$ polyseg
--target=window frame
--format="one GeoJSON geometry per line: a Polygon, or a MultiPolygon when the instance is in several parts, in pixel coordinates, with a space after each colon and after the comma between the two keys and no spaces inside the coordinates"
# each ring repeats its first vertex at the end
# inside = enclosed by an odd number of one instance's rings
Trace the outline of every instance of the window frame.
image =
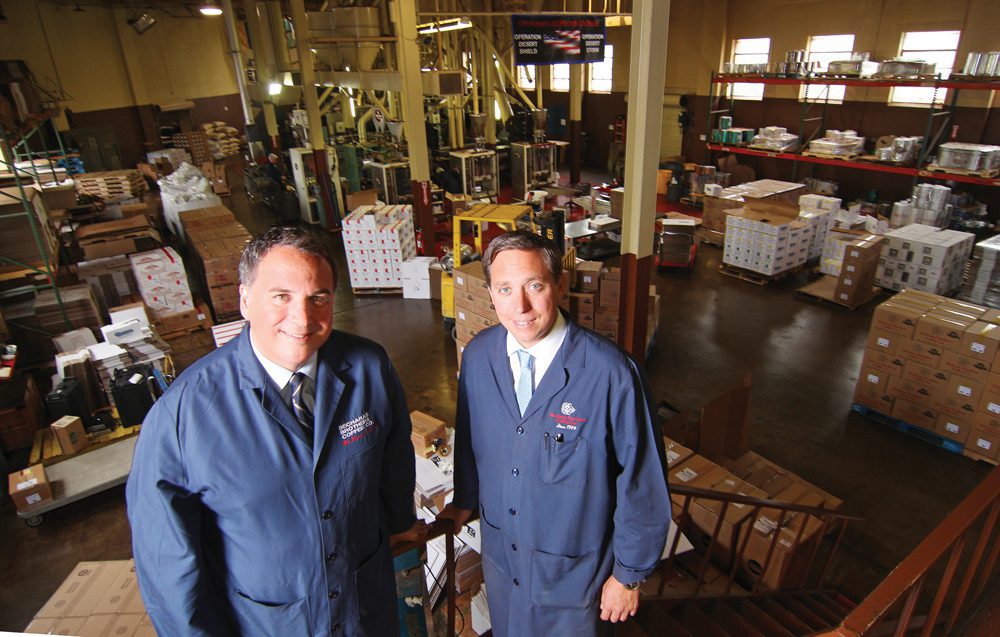
{"type": "Polygon", "coordinates": [[[570,75],[569,70],[570,64],[566,63],[554,64],[547,66],[550,70],[549,81],[549,89],[554,92],[568,92],[570,89],[570,75]],[[559,69],[566,68],[565,84],[565,88],[557,87],[557,81],[562,82],[563,78],[559,77],[557,79],[557,68],[559,69]]]}
{"type": "MultiPolygon", "coordinates": [[[[733,64],[745,63],[737,60],[738,56],[751,57],[764,55],[763,61],[752,62],[743,60],[747,63],[760,63],[769,64],[772,41],[772,37],[759,37],[755,38],[737,38],[733,40],[730,59],[733,64]],[[767,41],[767,53],[739,53],[740,42],[767,41]]],[[[763,101],[765,89],[765,83],[741,83],[729,83],[726,93],[726,97],[736,100],[755,101],[763,101]]]]}
{"type": "MultiPolygon", "coordinates": [[[[824,57],[833,55],[842,56],[837,59],[847,59],[854,52],[853,48],[856,34],[823,34],[808,36],[806,47],[806,60],[811,62],[814,53],[824,57]],[[850,37],[850,50],[812,51],[815,41],[824,38],[843,38],[850,37]]],[[[842,84],[803,84],[799,90],[799,102],[838,104],[843,104],[846,93],[846,86],[842,84]],[[824,94],[829,96],[824,98],[824,94]]]]}
{"type": "MultiPolygon", "coordinates": [[[[962,30],[957,28],[950,30],[924,31],[905,31],[901,32],[898,57],[922,57],[920,53],[952,53],[951,67],[943,67],[938,63],[934,72],[946,80],[946,74],[953,72],[954,66],[957,61],[957,53],[961,46],[962,30]],[[907,37],[918,34],[955,34],[954,49],[919,49],[915,48],[905,49],[907,37]]],[[[890,87],[886,105],[893,106],[915,108],[940,107],[946,102],[949,89],[928,87],[890,87]],[[927,99],[908,99],[899,97],[900,93],[904,95],[915,95],[923,93],[931,96],[927,99]]]]}
{"type": "Polygon", "coordinates": [[[605,43],[604,47],[604,58],[602,62],[589,64],[587,76],[587,91],[591,93],[606,94],[610,94],[613,89],[613,64],[614,48],[612,44],[605,43]],[[594,73],[595,69],[604,68],[605,64],[608,69],[608,74],[607,78],[595,78],[594,73]],[[604,82],[607,81],[607,89],[594,89],[595,82],[604,82]]]}

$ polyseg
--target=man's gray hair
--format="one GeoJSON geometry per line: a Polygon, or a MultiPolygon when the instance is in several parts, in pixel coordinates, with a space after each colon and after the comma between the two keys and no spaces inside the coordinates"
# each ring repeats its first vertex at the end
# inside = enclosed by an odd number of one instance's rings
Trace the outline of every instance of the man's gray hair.
{"type": "Polygon", "coordinates": [[[489,244],[483,255],[483,266],[487,285],[491,286],[491,276],[490,272],[492,264],[500,253],[507,250],[522,250],[539,252],[544,263],[555,281],[560,279],[562,272],[562,257],[556,245],[552,241],[527,231],[516,230],[508,232],[493,239],[489,244]]]}
{"type": "Polygon", "coordinates": [[[324,260],[330,265],[336,283],[337,273],[330,248],[325,237],[310,229],[291,226],[277,226],[271,228],[254,238],[244,249],[239,265],[239,275],[240,283],[248,286],[252,284],[257,272],[260,261],[275,247],[286,246],[324,260]]]}

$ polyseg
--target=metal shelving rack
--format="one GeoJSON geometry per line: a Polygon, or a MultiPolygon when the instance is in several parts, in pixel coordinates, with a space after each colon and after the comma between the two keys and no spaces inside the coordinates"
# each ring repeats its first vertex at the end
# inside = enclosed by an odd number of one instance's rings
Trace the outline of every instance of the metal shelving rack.
{"type": "MultiPolygon", "coordinates": [[[[58,246],[50,246],[46,249],[45,240],[26,190],[25,176],[29,176],[37,183],[41,183],[37,164],[39,160],[56,174],[53,152],[48,150],[44,130],[48,126],[57,141],[61,156],[66,156],[60,135],[52,119],[47,117],[42,123],[19,135],[17,140],[12,142],[10,132],[0,127],[0,165],[12,174],[17,196],[0,189],[0,197],[20,203],[22,211],[0,214],[0,219],[25,218],[30,227],[41,265],[21,262],[6,255],[0,254],[0,263],[12,264],[20,268],[17,272],[0,276],[5,279],[14,278],[33,273],[44,276],[46,283],[21,286],[19,291],[31,287],[35,292],[52,289],[67,331],[73,328],[62,300],[56,277],[59,257],[58,246]],[[41,141],[42,151],[32,150],[32,140],[41,141]],[[30,161],[29,169],[18,167],[18,161],[30,161]]],[[[42,332],[36,328],[23,324],[19,327],[33,331],[42,332]]]]}
{"type": "MultiPolygon", "coordinates": [[[[947,106],[939,108],[933,104],[929,105],[923,144],[915,167],[864,161],[850,161],[782,152],[774,152],[708,142],[705,147],[711,152],[722,152],[793,161],[792,176],[794,180],[799,163],[824,165],[876,172],[910,176],[915,183],[919,180],[951,181],[991,187],[1000,187],[1000,178],[937,172],[928,170],[924,166],[927,159],[940,142],[943,134],[949,128],[960,90],[990,91],[991,95],[987,111],[991,110],[995,91],[1000,89],[1000,81],[953,79],[870,79],[827,77],[795,78],[717,74],[713,72],[711,76],[711,92],[706,133],[710,132],[717,117],[734,111],[736,99],[731,95],[715,95],[715,86],[742,83],[758,83],[768,85],[800,86],[805,85],[837,85],[868,88],[917,87],[952,90],[947,106]],[[720,108],[723,99],[728,99],[728,108],[720,108]]],[[[799,132],[800,148],[805,147],[818,131],[824,129],[827,109],[830,105],[828,99],[803,101],[799,132]],[[806,124],[814,121],[819,122],[812,136],[806,137],[805,130],[806,124]],[[807,117],[816,104],[822,104],[821,116],[813,118],[807,117]]]]}

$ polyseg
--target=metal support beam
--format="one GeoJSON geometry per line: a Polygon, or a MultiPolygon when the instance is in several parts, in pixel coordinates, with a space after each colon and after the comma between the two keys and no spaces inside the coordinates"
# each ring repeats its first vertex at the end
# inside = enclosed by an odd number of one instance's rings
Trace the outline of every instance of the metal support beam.
{"type": "Polygon", "coordinates": [[[659,157],[659,143],[649,144],[646,140],[660,140],[661,136],[670,0],[635,0],[631,34],[630,71],[628,99],[628,127],[634,133],[627,136],[625,152],[625,187],[622,234],[622,268],[619,343],[640,361],[644,358],[649,294],[648,289],[651,266],[656,206],[656,173],[659,157]]]}
{"type": "Polygon", "coordinates": [[[241,49],[236,27],[235,16],[231,0],[223,0],[223,9],[229,52],[232,57],[234,72],[240,96],[245,126],[253,126],[254,120],[251,98],[248,89],[246,75],[242,58],[241,49]]]}
{"type": "Polygon", "coordinates": [[[392,0],[390,4],[391,19],[395,26],[397,38],[397,56],[399,69],[403,77],[402,107],[405,135],[407,141],[411,179],[415,181],[430,181],[430,165],[426,134],[423,104],[423,90],[417,34],[416,0],[392,0]]]}

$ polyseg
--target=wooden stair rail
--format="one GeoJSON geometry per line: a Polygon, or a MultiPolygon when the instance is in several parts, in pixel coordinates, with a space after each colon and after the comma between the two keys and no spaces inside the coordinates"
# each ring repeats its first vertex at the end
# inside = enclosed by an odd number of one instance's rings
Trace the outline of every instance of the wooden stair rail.
{"type": "Polygon", "coordinates": [[[994,537],[1000,506],[1000,466],[991,472],[866,598],[851,611],[837,628],[821,635],[829,637],[858,637],[871,634],[896,620],[895,635],[902,635],[921,626],[914,626],[918,621],[922,624],[921,637],[929,637],[943,618],[943,634],[948,634],[955,626],[963,609],[977,601],[994,571],[1000,551],[1000,539],[994,537]],[[928,589],[927,574],[947,554],[947,560],[936,590],[927,591],[934,594],[929,606],[923,606],[921,593],[928,589]],[[973,538],[973,527],[981,518],[983,522],[977,538],[973,538]],[[967,544],[974,540],[975,544],[967,559],[963,559],[967,544]],[[890,613],[901,605],[898,619],[890,613]]]}
{"type": "Polygon", "coordinates": [[[455,635],[456,621],[456,609],[455,566],[455,549],[454,545],[455,537],[453,524],[447,520],[436,520],[426,526],[427,533],[421,540],[413,542],[402,542],[391,546],[393,557],[398,556],[414,549],[423,549],[428,541],[444,535],[446,544],[446,575],[444,587],[447,597],[446,621],[447,621],[446,635],[455,635]]]}
{"type": "MultiPolygon", "coordinates": [[[[835,533],[836,538],[824,565],[811,588],[819,588],[839,547],[849,522],[864,520],[859,517],[845,514],[823,508],[776,501],[676,484],[671,484],[669,488],[672,496],[684,498],[680,513],[674,512],[674,521],[687,519],[692,499],[720,501],[721,505],[706,553],[702,556],[693,593],[684,592],[683,597],[699,597],[711,559],[719,545],[718,540],[728,508],[733,505],[743,505],[752,507],[752,514],[740,526],[746,532],[740,532],[734,540],[732,549],[736,549],[728,575],[725,594],[730,594],[754,527],[764,510],[777,511],[778,515],[774,530],[770,535],[770,542],[766,557],[752,591],[757,592],[773,560],[780,535],[778,531],[797,516],[804,515],[819,521],[820,529],[809,534],[816,537],[807,560],[796,582],[787,590],[804,590],[813,569],[823,538],[835,533]]],[[[664,584],[662,582],[656,595],[643,594],[643,599],[677,599],[678,593],[664,594],[664,584]]],[[[676,556],[680,536],[678,532],[664,560],[669,561],[676,556]]],[[[801,523],[795,538],[795,547],[801,546],[807,523],[801,523]]],[[[705,596],[717,596],[717,592],[705,596]]]]}

